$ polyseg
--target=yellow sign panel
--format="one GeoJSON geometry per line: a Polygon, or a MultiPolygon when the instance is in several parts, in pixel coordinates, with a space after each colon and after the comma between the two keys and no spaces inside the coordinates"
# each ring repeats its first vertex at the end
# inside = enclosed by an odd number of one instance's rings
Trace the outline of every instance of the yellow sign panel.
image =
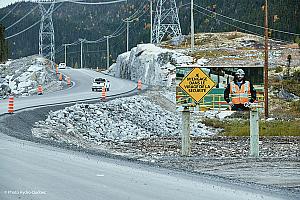
{"type": "Polygon", "coordinates": [[[208,76],[199,68],[195,68],[180,82],[179,86],[192,98],[197,102],[199,102],[205,95],[209,93],[209,92],[215,85],[215,84],[212,79],[208,76]]]}

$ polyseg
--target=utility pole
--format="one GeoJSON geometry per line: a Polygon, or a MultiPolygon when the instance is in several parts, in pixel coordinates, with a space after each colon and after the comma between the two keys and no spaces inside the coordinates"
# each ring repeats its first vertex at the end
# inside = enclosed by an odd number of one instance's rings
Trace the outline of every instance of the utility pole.
{"type": "Polygon", "coordinates": [[[265,17],[264,21],[265,35],[265,51],[264,49],[265,55],[264,72],[264,87],[265,109],[264,107],[265,114],[265,118],[268,118],[269,114],[268,105],[268,0],[265,0],[265,17]]]}
{"type": "Polygon", "coordinates": [[[191,0],[191,51],[194,52],[194,14],[193,9],[194,5],[193,0],[191,0]]]}
{"type": "Polygon", "coordinates": [[[71,44],[64,44],[65,48],[65,63],[67,67],[67,47],[73,45],[71,44]]]}
{"type": "Polygon", "coordinates": [[[84,39],[80,39],[81,45],[81,58],[80,56],[81,60],[80,58],[81,62],[81,70],[83,67],[83,45],[84,39]]]}
{"type": "Polygon", "coordinates": [[[129,23],[128,18],[126,22],[127,24],[127,41],[126,50],[128,53],[129,49],[129,23]]]}
{"type": "Polygon", "coordinates": [[[64,61],[67,67],[67,44],[64,44],[65,50],[65,61],[64,61]]]}
{"type": "Polygon", "coordinates": [[[151,23],[150,24],[151,28],[149,29],[151,29],[150,36],[150,42],[151,44],[153,40],[152,36],[153,28],[153,14],[152,16],[153,10],[153,4],[152,0],[150,0],[150,19],[151,23]]]}
{"type": "Polygon", "coordinates": [[[135,19],[129,20],[129,18],[128,18],[124,20],[123,20],[127,25],[127,34],[126,39],[127,37],[126,41],[127,39],[126,46],[126,50],[128,53],[129,49],[129,23],[133,22],[135,19]]]}
{"type": "MultiPolygon", "coordinates": [[[[69,66],[67,65],[67,48],[68,46],[72,46],[73,44],[63,44],[65,48],[65,64],[66,64],[66,66],[69,66]]],[[[71,64],[71,66],[74,66],[71,64]]],[[[72,62],[72,63],[74,63],[72,62]]]]}
{"type": "Polygon", "coordinates": [[[107,70],[109,67],[109,40],[110,36],[105,36],[105,37],[107,40],[107,70]]]}

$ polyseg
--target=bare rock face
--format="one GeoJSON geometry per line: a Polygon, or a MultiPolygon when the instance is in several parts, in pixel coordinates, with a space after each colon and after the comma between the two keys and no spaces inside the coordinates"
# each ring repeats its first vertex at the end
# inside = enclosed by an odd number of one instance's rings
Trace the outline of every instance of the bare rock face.
{"type": "Polygon", "coordinates": [[[12,94],[17,97],[18,96],[26,96],[36,94],[38,85],[42,85],[44,92],[62,89],[62,88],[58,82],[56,77],[53,71],[49,67],[49,62],[45,59],[41,57],[37,56],[31,56],[27,57],[8,62],[4,64],[0,64],[0,72],[1,76],[0,81],[0,98],[4,98],[10,94],[12,94]]]}
{"type": "Polygon", "coordinates": [[[290,93],[287,91],[283,89],[278,93],[278,97],[284,99],[288,101],[299,100],[300,98],[300,97],[297,96],[291,93],[290,93]]]}
{"type": "Polygon", "coordinates": [[[187,64],[193,62],[193,58],[177,52],[170,50],[161,48],[156,46],[152,44],[140,44],[129,52],[124,53],[118,56],[116,63],[111,66],[109,70],[110,74],[118,77],[136,81],[140,79],[143,83],[151,85],[170,86],[175,77],[176,69],[176,64],[187,64]]]}

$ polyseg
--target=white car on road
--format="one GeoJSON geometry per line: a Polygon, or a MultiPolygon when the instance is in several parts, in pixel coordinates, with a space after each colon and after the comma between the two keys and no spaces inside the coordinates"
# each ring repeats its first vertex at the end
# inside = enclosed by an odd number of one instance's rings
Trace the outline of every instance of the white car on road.
{"type": "Polygon", "coordinates": [[[92,86],[92,91],[102,91],[102,88],[105,87],[106,91],[109,91],[110,87],[110,81],[104,78],[98,78],[94,79],[92,86]]]}
{"type": "Polygon", "coordinates": [[[66,69],[66,63],[61,63],[58,65],[58,69],[66,69]]]}

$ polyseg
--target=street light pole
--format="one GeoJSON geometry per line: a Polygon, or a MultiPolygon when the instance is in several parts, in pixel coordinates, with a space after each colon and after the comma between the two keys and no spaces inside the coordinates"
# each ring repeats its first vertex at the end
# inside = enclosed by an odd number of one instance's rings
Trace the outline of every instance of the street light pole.
{"type": "Polygon", "coordinates": [[[268,118],[269,114],[268,105],[268,39],[269,41],[268,36],[268,0],[265,0],[265,17],[264,21],[265,35],[265,50],[264,48],[265,55],[264,72],[264,87],[265,109],[264,107],[265,114],[265,118],[268,118]]]}

